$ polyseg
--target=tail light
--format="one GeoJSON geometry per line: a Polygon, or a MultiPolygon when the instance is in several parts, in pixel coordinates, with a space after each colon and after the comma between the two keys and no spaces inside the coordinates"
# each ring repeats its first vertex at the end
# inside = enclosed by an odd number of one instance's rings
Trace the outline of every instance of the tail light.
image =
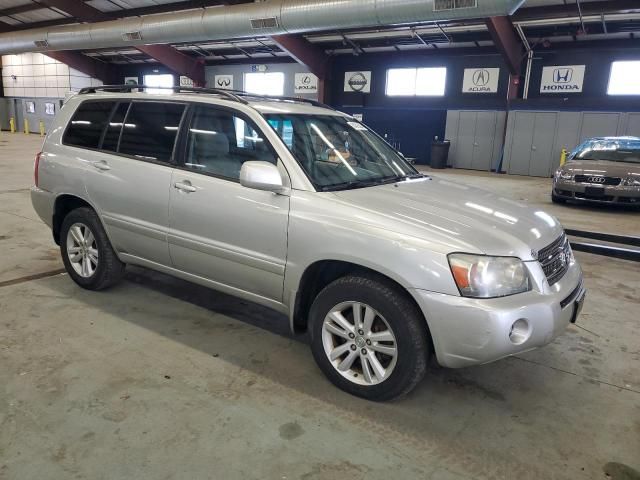
{"type": "Polygon", "coordinates": [[[35,159],[34,168],[34,183],[37,188],[39,185],[39,165],[42,152],[38,152],[36,155],[35,159]]]}

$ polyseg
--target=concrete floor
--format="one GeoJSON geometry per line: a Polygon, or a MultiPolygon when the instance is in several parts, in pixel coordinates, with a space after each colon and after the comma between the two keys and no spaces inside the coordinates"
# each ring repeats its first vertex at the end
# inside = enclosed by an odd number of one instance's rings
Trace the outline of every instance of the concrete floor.
{"type": "MultiPolygon", "coordinates": [[[[125,282],[106,292],[85,292],[59,271],[61,263],[48,229],[37,219],[30,206],[27,187],[31,184],[32,164],[40,139],[4,133],[0,133],[0,448],[0,479],[198,479],[483,479],[638,479],[640,467],[640,326],[638,321],[640,274],[638,264],[578,253],[590,292],[580,322],[546,348],[483,366],[454,371],[432,366],[427,378],[410,397],[394,403],[373,404],[348,396],[330,385],[319,372],[303,339],[289,336],[286,319],[270,311],[182,281],[139,269],[130,269],[125,282]]],[[[591,225],[591,229],[639,233],[640,217],[624,211],[549,208],[569,226],[591,225]]],[[[544,204],[549,180],[447,172],[442,174],[544,204]]]]}

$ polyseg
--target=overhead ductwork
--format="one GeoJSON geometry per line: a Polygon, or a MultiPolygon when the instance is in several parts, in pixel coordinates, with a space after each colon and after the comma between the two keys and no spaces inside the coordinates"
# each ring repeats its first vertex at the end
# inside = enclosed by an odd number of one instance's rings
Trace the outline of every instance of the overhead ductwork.
{"type": "Polygon", "coordinates": [[[38,51],[72,50],[122,47],[142,44],[183,43],[297,33],[367,27],[511,15],[525,0],[268,0],[259,2],[220,7],[215,7],[87,24],[74,24],[0,34],[0,54],[11,54],[38,51]]]}

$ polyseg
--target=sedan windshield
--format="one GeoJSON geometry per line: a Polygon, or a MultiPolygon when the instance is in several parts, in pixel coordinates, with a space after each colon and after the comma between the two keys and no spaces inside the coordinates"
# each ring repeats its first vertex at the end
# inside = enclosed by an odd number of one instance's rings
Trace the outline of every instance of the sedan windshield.
{"type": "Polygon", "coordinates": [[[406,160],[377,135],[358,121],[335,115],[265,114],[267,121],[279,135],[300,164],[316,188],[323,191],[357,188],[394,182],[404,179],[421,176],[406,160]]]}
{"type": "Polygon", "coordinates": [[[598,139],[596,140],[590,140],[581,145],[577,150],[572,160],[601,160],[619,162],[636,163],[640,163],[640,140],[636,139],[598,139]]]}

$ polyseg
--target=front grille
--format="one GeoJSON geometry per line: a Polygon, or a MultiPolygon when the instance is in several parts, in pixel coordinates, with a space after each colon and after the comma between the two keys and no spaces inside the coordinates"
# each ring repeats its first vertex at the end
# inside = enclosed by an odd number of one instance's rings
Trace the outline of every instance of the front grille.
{"type": "Polygon", "coordinates": [[[615,186],[620,185],[622,179],[618,177],[612,177],[597,175],[575,175],[575,182],[580,183],[586,183],[600,185],[615,186]]]}
{"type": "Polygon", "coordinates": [[[559,238],[549,245],[540,250],[538,254],[538,260],[541,265],[549,284],[552,285],[561,279],[568,269],[572,254],[568,240],[564,232],[559,238]]]}

